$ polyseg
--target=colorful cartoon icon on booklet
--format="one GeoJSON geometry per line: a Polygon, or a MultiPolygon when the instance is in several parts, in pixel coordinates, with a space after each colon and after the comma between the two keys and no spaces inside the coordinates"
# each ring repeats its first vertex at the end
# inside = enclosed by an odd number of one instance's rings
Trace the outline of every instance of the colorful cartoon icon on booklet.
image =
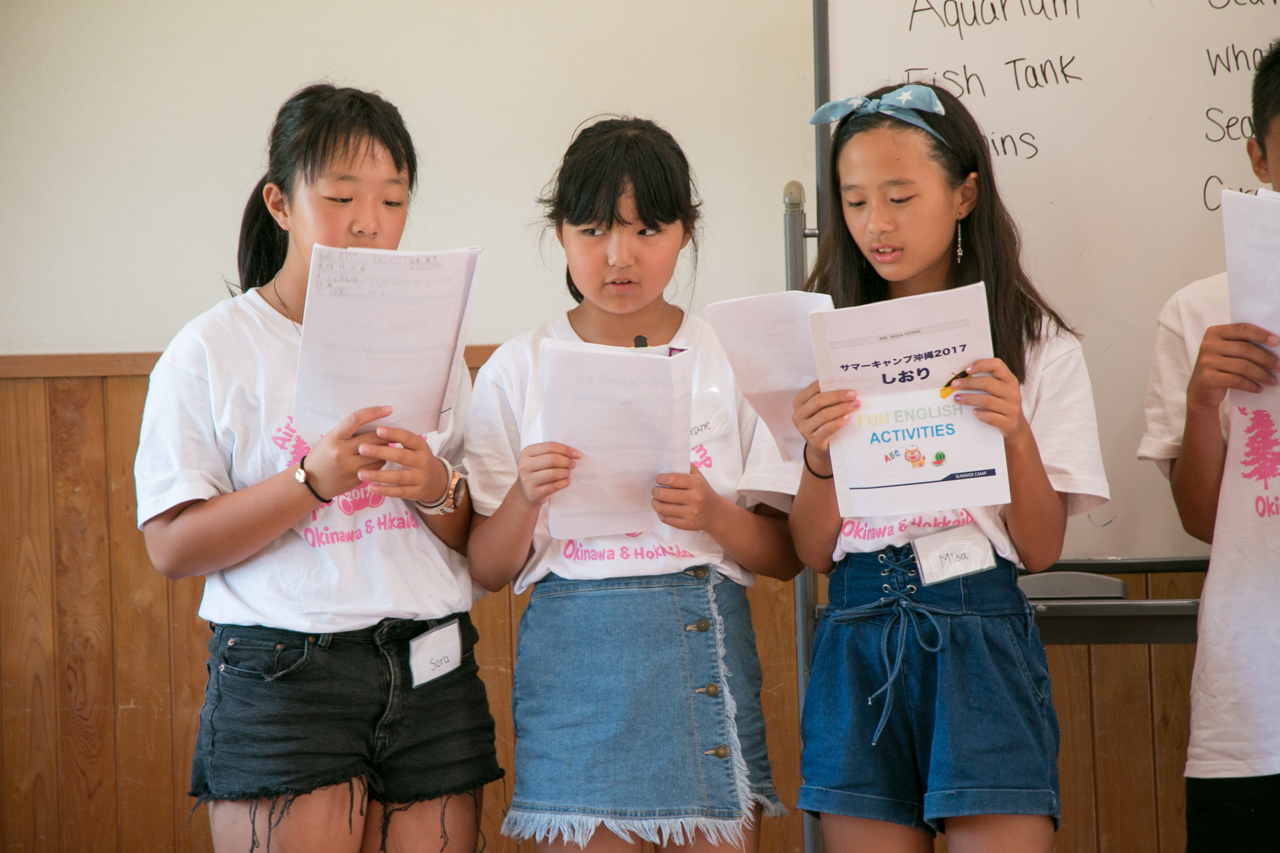
{"type": "Polygon", "coordinates": [[[918,447],[911,447],[906,450],[903,458],[910,463],[912,468],[922,468],[926,463],[924,455],[918,447]]]}
{"type": "Polygon", "coordinates": [[[935,454],[933,461],[932,459],[932,464],[935,466],[942,466],[946,458],[944,453],[940,451],[935,454]]]}
{"type": "Polygon", "coordinates": [[[962,370],[949,379],[940,390],[940,395],[942,399],[947,399],[955,390],[952,386],[953,382],[958,379],[968,378],[970,375],[967,370],[962,370]]]}

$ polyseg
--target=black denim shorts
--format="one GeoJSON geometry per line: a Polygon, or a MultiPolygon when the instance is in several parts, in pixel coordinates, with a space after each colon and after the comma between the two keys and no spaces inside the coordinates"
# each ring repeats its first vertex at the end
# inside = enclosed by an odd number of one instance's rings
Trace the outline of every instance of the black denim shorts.
{"type": "Polygon", "coordinates": [[[363,781],[368,797],[388,805],[406,804],[472,791],[504,775],[496,760],[494,723],[473,654],[478,634],[466,612],[433,621],[385,620],[371,628],[336,634],[307,634],[258,626],[216,625],[209,643],[208,680],[192,767],[191,795],[202,801],[288,798],[354,779],[363,781]],[[409,643],[415,636],[455,619],[459,622],[463,655],[458,669],[414,689],[410,670],[409,643]]]}

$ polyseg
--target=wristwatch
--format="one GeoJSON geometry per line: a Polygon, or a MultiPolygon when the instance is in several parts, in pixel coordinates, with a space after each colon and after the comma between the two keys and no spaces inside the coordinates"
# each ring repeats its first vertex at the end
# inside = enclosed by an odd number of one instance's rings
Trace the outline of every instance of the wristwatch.
{"type": "Polygon", "coordinates": [[[445,468],[448,483],[445,491],[441,498],[434,502],[430,503],[415,501],[416,506],[423,515],[437,515],[450,514],[455,510],[461,494],[459,488],[461,483],[465,488],[465,482],[460,475],[447,460],[442,457],[436,457],[441,461],[445,468]]]}
{"type": "Polygon", "coordinates": [[[294,477],[297,482],[306,486],[316,499],[325,504],[331,504],[333,499],[325,499],[316,491],[314,487],[308,479],[308,475],[304,467],[306,458],[305,454],[299,461],[297,470],[294,472],[294,477]]]}

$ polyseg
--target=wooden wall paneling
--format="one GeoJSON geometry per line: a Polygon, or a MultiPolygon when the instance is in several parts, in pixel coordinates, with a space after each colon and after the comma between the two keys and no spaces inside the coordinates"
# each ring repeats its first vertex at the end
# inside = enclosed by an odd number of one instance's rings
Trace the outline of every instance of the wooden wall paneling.
{"type": "Polygon", "coordinates": [[[118,842],[118,804],[116,784],[114,672],[105,421],[102,378],[49,379],[48,389],[55,581],[56,645],[59,663],[59,810],[62,827],[61,840],[64,850],[116,851],[118,842]]]}
{"type": "MultiPolygon", "coordinates": [[[[1098,846],[1099,853],[1156,853],[1159,849],[1156,831],[1155,791],[1149,648],[1143,645],[1096,645],[1091,648],[1091,669],[1098,846]]],[[[1146,598],[1146,575],[1121,575],[1129,588],[1129,598],[1146,598]]]]}
{"type": "Polygon", "coordinates": [[[169,636],[163,627],[169,625],[169,582],[152,567],[141,532],[137,528],[137,503],[133,469],[148,381],[145,377],[118,377],[105,380],[106,425],[115,666],[117,780],[120,814],[120,847],[122,851],[173,851],[175,843],[175,813],[166,805],[174,800],[173,717],[169,636]]]}
{"type": "Polygon", "coordinates": [[[793,584],[759,576],[754,587],[747,590],[763,677],[761,696],[773,782],[780,799],[790,812],[787,818],[767,818],[762,821],[760,849],[774,853],[803,853],[803,826],[800,812],[794,810],[800,782],[799,759],[799,712],[797,692],[794,597],[793,584]]]}
{"type": "Polygon", "coordinates": [[[473,605],[471,615],[481,638],[476,648],[476,660],[485,683],[490,709],[495,721],[497,759],[506,774],[503,779],[486,787],[482,809],[481,828],[485,841],[484,849],[498,853],[515,853],[516,842],[500,834],[500,827],[508,805],[513,778],[514,742],[511,708],[511,697],[513,662],[511,636],[511,592],[509,586],[499,592],[487,594],[473,605]]]}
{"type": "Polygon", "coordinates": [[[1055,850],[1059,853],[1093,853],[1097,847],[1097,817],[1095,807],[1094,761],[1094,742],[1090,682],[1090,647],[1081,645],[1059,646],[1046,646],[1046,653],[1051,680],[1051,693],[1061,733],[1058,763],[1061,816],[1060,829],[1055,840],[1055,850]]]}
{"type": "MultiPolygon", "coordinates": [[[[1158,836],[1162,853],[1181,853],[1186,847],[1184,770],[1189,732],[1189,694],[1195,651],[1195,644],[1168,644],[1150,646],[1156,766],[1155,773],[1158,836]]],[[[1150,574],[1151,598],[1199,598],[1205,575],[1201,573],[1150,574]]]]}
{"type": "Polygon", "coordinates": [[[197,801],[189,797],[191,764],[207,678],[206,663],[208,655],[207,645],[211,634],[208,624],[198,617],[197,612],[203,590],[204,578],[196,577],[169,583],[169,640],[171,652],[172,744],[174,789],[172,806],[175,830],[174,849],[180,853],[213,853],[207,806],[192,810],[197,801]]]}
{"type": "Polygon", "coordinates": [[[60,849],[58,803],[57,667],[54,615],[55,603],[49,463],[48,411],[45,380],[0,380],[0,509],[0,521],[4,526],[0,541],[0,695],[0,742],[3,748],[3,826],[0,832],[4,849],[34,853],[51,853],[60,849]]]}

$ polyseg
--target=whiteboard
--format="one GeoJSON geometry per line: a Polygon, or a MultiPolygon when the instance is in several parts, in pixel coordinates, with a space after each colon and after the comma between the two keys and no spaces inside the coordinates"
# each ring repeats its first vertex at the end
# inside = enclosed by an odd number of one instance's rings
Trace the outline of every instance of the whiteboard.
{"type": "Polygon", "coordinates": [[[1207,553],[1207,547],[1183,533],[1165,479],[1152,463],[1136,461],[1157,312],[1176,289],[1225,269],[1219,207],[1222,188],[1253,190],[1258,186],[1245,154],[1245,137],[1251,130],[1249,93],[1255,59],[1280,32],[1280,6],[1273,0],[1061,0],[831,0],[827,9],[830,98],[863,95],[879,85],[904,82],[937,83],[960,97],[987,134],[1001,194],[1021,228],[1024,265],[1038,288],[1081,335],[1098,411],[1099,428],[1112,501],[1070,523],[1064,557],[1183,557],[1207,553]]]}

